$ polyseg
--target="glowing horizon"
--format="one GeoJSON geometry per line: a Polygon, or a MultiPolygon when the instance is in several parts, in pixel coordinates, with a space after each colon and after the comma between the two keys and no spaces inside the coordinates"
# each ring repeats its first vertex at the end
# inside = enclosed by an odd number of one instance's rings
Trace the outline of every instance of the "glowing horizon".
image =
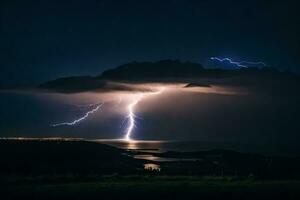
{"type": "MultiPolygon", "coordinates": [[[[189,83],[171,84],[166,84],[156,83],[154,84],[141,84],[132,86],[135,90],[135,91],[112,93],[93,93],[94,98],[98,98],[96,102],[103,102],[101,103],[93,103],[85,104],[84,107],[90,108],[79,118],[69,122],[65,122],[54,124],[49,125],[53,127],[66,126],[74,126],[79,124],[83,122],[94,115],[94,113],[101,109],[100,107],[105,104],[112,109],[112,112],[116,112],[124,118],[122,125],[125,124],[120,131],[121,135],[117,139],[127,142],[135,142],[132,138],[138,123],[138,119],[137,112],[140,101],[146,100],[146,97],[154,96],[160,94],[164,91],[168,89],[168,93],[164,95],[172,95],[179,92],[190,93],[207,93],[227,95],[240,95],[248,93],[242,89],[238,88],[222,87],[213,85],[209,87],[185,87],[189,83]]],[[[149,104],[145,108],[144,104],[140,106],[140,110],[148,109],[149,104]]],[[[83,100],[91,102],[90,95],[88,99],[85,95],[83,100]]],[[[156,98],[151,100],[160,102],[160,98],[163,98],[165,102],[164,97],[156,98]]],[[[108,107],[103,114],[105,114],[101,117],[106,117],[108,113],[108,107]]]]}

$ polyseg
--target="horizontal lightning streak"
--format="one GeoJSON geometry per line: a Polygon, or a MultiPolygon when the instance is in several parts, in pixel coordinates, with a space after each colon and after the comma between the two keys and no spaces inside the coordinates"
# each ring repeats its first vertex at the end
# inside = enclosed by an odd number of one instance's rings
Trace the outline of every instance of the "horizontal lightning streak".
{"type": "MultiPolygon", "coordinates": [[[[89,117],[89,115],[94,113],[99,110],[99,108],[104,104],[103,103],[99,104],[96,106],[97,107],[85,113],[85,115],[80,118],[75,120],[71,122],[66,122],[54,124],[50,125],[53,127],[61,126],[65,125],[72,126],[80,122],[88,117],[89,117]]],[[[90,104],[93,105],[95,104],[90,104]]]]}
{"type": "Polygon", "coordinates": [[[76,105],[74,106],[81,107],[85,107],[83,108],[90,107],[97,106],[101,104],[102,103],[90,103],[92,104],[88,104],[76,105]]]}
{"type": "Polygon", "coordinates": [[[265,66],[267,65],[263,62],[259,61],[260,62],[244,61],[239,62],[233,61],[233,60],[229,58],[224,58],[212,57],[210,59],[212,60],[216,60],[220,62],[224,62],[225,61],[230,62],[228,63],[238,66],[236,67],[248,68],[247,64],[248,65],[261,65],[265,66]]]}

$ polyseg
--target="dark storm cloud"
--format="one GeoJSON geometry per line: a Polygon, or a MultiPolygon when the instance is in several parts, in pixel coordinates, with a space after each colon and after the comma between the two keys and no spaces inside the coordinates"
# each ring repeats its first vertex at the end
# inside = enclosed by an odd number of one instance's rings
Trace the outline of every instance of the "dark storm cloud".
{"type": "Polygon", "coordinates": [[[35,83],[59,77],[73,75],[92,75],[97,74],[108,68],[135,60],[157,60],[165,58],[189,60],[202,63],[206,65],[212,64],[207,60],[211,56],[228,56],[237,59],[262,60],[272,66],[297,70],[299,65],[299,18],[297,11],[297,1],[202,1],[167,0],[163,1],[137,1],[133,0],[127,1],[120,0],[86,1],[35,1],[7,0],[1,2],[0,51],[1,83],[35,83]]]}

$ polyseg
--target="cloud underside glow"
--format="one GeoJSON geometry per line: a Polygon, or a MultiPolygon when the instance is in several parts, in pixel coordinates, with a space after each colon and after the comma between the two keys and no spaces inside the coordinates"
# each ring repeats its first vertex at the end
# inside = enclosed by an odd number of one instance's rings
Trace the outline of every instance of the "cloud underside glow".
{"type": "MultiPolygon", "coordinates": [[[[73,121],[53,124],[51,125],[52,127],[67,126],[74,126],[84,122],[86,120],[100,110],[100,109],[104,104],[109,107],[113,108],[117,113],[126,114],[125,118],[126,124],[125,128],[123,129],[124,133],[122,139],[125,141],[133,141],[133,139],[137,123],[137,116],[136,112],[139,106],[139,110],[145,110],[149,109],[149,105],[153,104],[163,97],[163,99],[167,99],[169,94],[182,92],[187,93],[210,93],[224,95],[234,95],[238,93],[232,89],[225,89],[221,87],[216,86],[210,87],[193,87],[189,88],[185,87],[186,83],[184,84],[135,84],[134,87],[139,89],[137,91],[129,92],[121,92],[101,93],[93,93],[93,97],[97,98],[99,103],[99,97],[103,103],[90,104],[87,106],[89,109],[83,116],[73,121]],[[151,100],[145,105],[143,104],[138,104],[147,99],[151,100]]],[[[82,98],[83,94],[77,96],[82,98]]],[[[107,115],[108,113],[103,112],[104,115],[107,115]]]]}

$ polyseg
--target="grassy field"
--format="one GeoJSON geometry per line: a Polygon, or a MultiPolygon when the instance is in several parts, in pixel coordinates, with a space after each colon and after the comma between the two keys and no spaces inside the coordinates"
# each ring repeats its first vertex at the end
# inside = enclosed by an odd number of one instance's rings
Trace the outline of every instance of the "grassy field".
{"type": "Polygon", "coordinates": [[[44,182],[34,181],[23,183],[2,185],[0,190],[3,197],[11,199],[23,199],[27,198],[34,199],[82,199],[86,198],[91,199],[181,199],[185,198],[210,199],[300,199],[300,181],[268,181],[240,180],[230,177],[200,177],[178,176],[112,176],[110,177],[103,177],[98,180],[88,181],[56,182],[44,182]]]}
{"type": "MultiPolygon", "coordinates": [[[[256,199],[285,199],[300,199],[299,158],[270,158],[258,155],[241,153],[223,150],[214,150],[210,151],[185,153],[184,157],[199,156],[203,160],[190,162],[173,162],[159,163],[162,168],[162,171],[154,171],[144,170],[143,165],[149,161],[136,160],[126,154],[126,151],[102,144],[83,141],[38,141],[0,140],[0,152],[9,152],[3,154],[0,160],[0,200],[9,199],[36,199],[40,200],[57,199],[108,199],[187,199],[256,199]]],[[[167,156],[177,156],[183,153],[169,152],[167,156]]]]}

